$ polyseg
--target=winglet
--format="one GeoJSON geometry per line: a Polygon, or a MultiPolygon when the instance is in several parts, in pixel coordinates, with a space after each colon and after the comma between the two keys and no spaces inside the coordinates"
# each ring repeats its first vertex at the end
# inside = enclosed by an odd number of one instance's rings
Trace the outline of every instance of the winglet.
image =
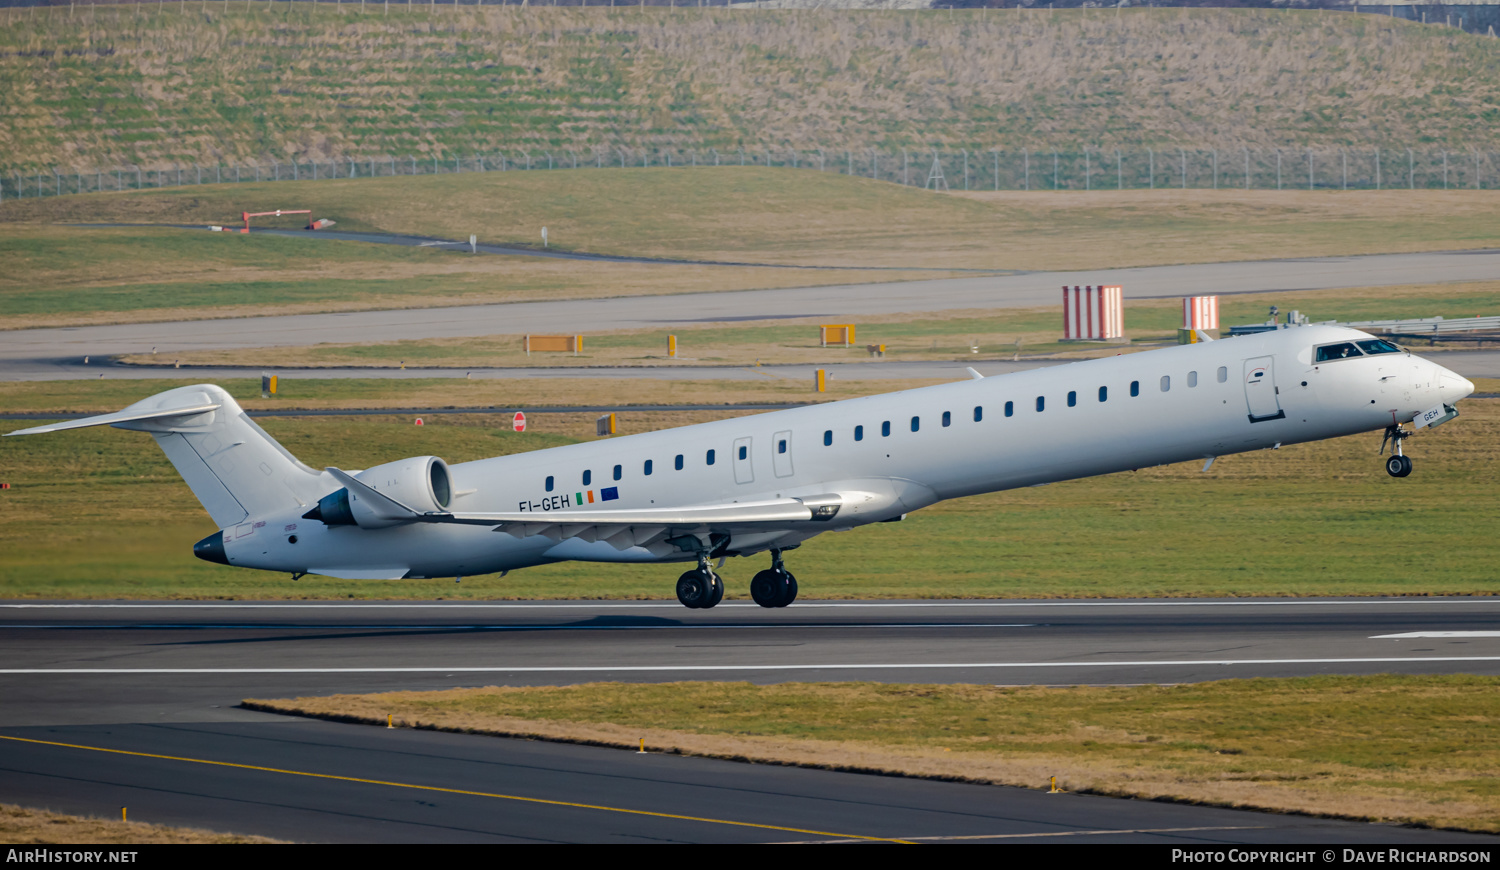
{"type": "Polygon", "coordinates": [[[423,514],[367,485],[345,472],[335,467],[325,469],[353,494],[364,501],[367,508],[382,519],[396,521],[415,521],[422,518],[423,514]]]}
{"type": "Polygon", "coordinates": [[[966,367],[966,370],[972,379],[976,380],[983,379],[985,376],[972,367],[966,367]]]}
{"type": "Polygon", "coordinates": [[[1195,330],[1197,341],[1201,343],[1211,342],[1215,339],[1204,330],[1195,330]]]}

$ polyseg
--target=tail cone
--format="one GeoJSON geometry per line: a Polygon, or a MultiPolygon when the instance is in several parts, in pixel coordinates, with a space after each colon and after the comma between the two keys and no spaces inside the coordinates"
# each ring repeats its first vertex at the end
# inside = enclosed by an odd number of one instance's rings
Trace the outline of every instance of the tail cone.
{"type": "Polygon", "coordinates": [[[193,552],[195,556],[203,560],[220,564],[229,565],[223,541],[223,532],[219,531],[197,542],[193,547],[193,552]]]}

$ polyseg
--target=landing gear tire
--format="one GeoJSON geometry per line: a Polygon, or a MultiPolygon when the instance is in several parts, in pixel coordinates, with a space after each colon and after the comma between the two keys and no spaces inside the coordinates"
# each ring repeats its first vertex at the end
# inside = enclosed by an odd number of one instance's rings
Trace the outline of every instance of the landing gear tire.
{"type": "Polygon", "coordinates": [[[714,607],[722,598],[724,590],[722,580],[710,571],[697,569],[684,572],[677,581],[676,592],[680,603],[689,608],[697,609],[714,607]]]}
{"type": "Polygon", "coordinates": [[[1413,466],[1412,460],[1404,455],[1396,455],[1388,458],[1385,465],[1388,474],[1393,477],[1402,478],[1406,477],[1411,473],[1413,466]]]}
{"type": "Polygon", "coordinates": [[[798,588],[794,575],[782,569],[769,569],[757,573],[752,580],[750,587],[752,597],[759,606],[770,608],[785,607],[795,600],[798,588]]]}

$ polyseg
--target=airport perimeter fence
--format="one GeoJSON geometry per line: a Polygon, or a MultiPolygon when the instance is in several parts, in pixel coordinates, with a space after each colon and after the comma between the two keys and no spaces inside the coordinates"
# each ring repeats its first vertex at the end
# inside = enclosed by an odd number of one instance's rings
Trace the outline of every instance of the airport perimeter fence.
{"type": "Polygon", "coordinates": [[[842,173],[928,189],[963,190],[1257,189],[1261,190],[1500,189],[1500,152],[1489,150],[1452,150],[1389,148],[1343,149],[1136,149],[914,151],[909,149],[803,150],[764,148],[657,150],[600,148],[587,151],[520,149],[463,157],[398,157],[322,159],[240,165],[178,165],[167,168],[118,167],[89,170],[0,170],[0,200],[197,185],[490,172],[668,167],[753,166],[842,173]]]}

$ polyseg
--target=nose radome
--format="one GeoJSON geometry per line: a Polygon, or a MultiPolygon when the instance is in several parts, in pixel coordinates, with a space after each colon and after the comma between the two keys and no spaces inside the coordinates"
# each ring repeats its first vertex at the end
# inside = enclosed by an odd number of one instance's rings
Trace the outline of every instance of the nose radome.
{"type": "Polygon", "coordinates": [[[1453,405],[1458,401],[1472,394],[1475,390],[1474,384],[1467,379],[1445,368],[1438,366],[1438,385],[1440,398],[1446,405],[1453,405]]]}

